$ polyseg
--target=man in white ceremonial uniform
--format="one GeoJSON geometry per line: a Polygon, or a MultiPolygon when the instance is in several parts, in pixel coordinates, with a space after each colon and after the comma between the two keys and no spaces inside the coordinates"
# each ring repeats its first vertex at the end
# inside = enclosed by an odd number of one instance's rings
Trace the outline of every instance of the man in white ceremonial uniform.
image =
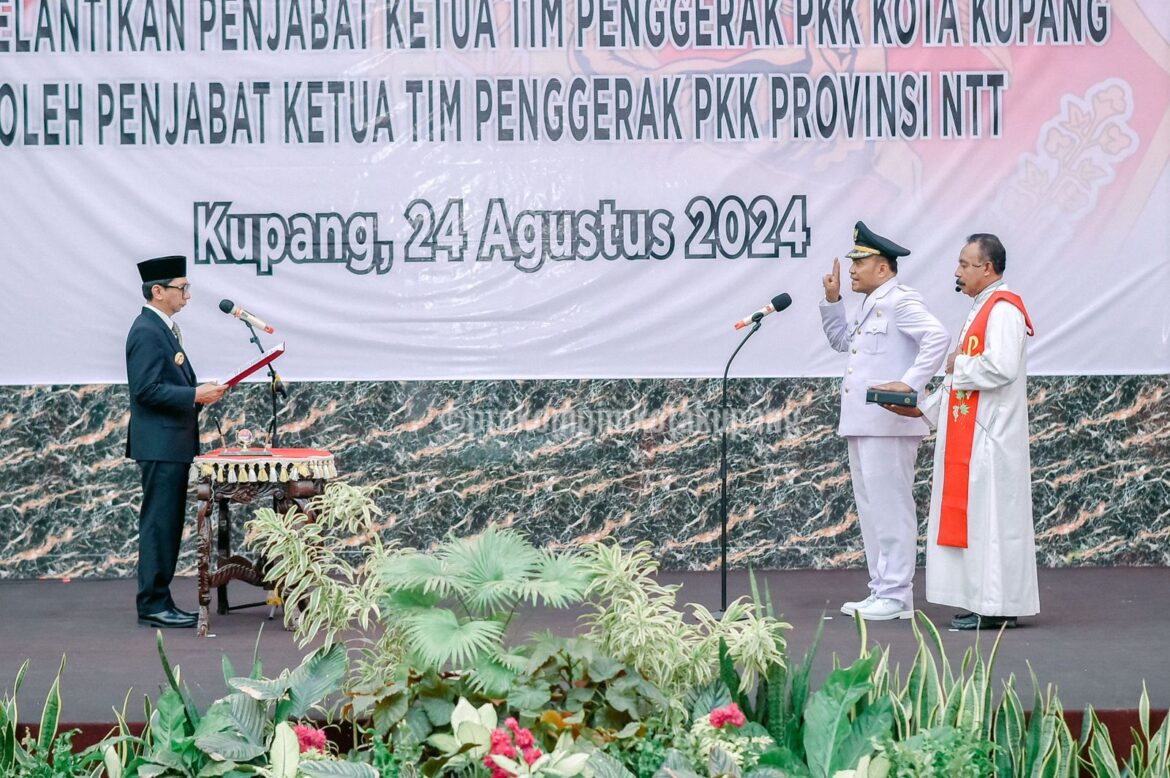
{"type": "Polygon", "coordinates": [[[1032,506],[1026,378],[1026,339],[1033,330],[1020,296],[1010,292],[1002,279],[1007,253],[997,236],[977,233],[967,238],[956,271],[956,289],[975,298],[955,351],[949,357],[943,385],[915,408],[884,407],[903,416],[921,415],[938,430],[926,551],[926,594],[928,601],[964,609],[950,623],[956,629],[1016,627],[1018,617],[1038,614],[1039,600],[1032,506]]]}
{"type": "Polygon", "coordinates": [[[867,389],[876,384],[886,384],[922,394],[929,379],[944,365],[949,339],[944,327],[927,309],[919,293],[896,282],[897,259],[910,251],[870,231],[862,222],[856,222],[850,270],[852,290],[866,295],[852,319],[847,316],[840,294],[840,262],[834,258],[832,273],[823,277],[825,297],[820,306],[823,329],[831,347],[849,355],[841,390],[838,432],[847,442],[851,478],[858,512],[869,575],[869,595],[861,600],[844,603],[841,612],[873,620],[911,618],[914,609],[913,586],[918,531],[917,516],[912,491],[918,446],[929,430],[921,419],[893,417],[876,404],[866,404],[867,389]]]}

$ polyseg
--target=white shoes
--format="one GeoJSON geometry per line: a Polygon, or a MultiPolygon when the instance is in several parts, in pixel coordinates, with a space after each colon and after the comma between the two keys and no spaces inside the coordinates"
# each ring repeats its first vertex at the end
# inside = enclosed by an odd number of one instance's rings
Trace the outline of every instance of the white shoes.
{"type": "Polygon", "coordinates": [[[842,613],[852,616],[855,610],[861,607],[867,606],[875,600],[876,596],[871,592],[864,600],[858,601],[849,601],[844,603],[840,609],[842,613]]]}
{"type": "Polygon", "coordinates": [[[880,621],[912,618],[914,611],[912,607],[908,607],[901,601],[889,598],[880,598],[871,594],[866,600],[858,602],[846,602],[840,610],[847,615],[859,614],[864,620],[880,621]]]}

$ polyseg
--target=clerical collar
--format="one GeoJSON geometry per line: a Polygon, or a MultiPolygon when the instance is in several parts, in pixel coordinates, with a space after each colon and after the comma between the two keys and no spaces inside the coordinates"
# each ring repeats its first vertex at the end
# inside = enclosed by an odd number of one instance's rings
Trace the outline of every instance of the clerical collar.
{"type": "Polygon", "coordinates": [[[985,301],[997,290],[1004,285],[1004,281],[1002,278],[994,282],[979,293],[973,300],[973,305],[978,305],[985,301]]]}

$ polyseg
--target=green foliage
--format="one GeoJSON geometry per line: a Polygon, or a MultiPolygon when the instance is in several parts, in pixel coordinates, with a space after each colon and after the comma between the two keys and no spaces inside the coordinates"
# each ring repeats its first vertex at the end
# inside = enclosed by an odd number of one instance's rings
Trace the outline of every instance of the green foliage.
{"type": "Polygon", "coordinates": [[[659,565],[647,551],[650,544],[643,542],[629,554],[616,545],[596,544],[587,547],[587,557],[593,580],[585,594],[593,611],[583,618],[589,629],[589,636],[611,657],[632,667],[671,698],[678,699],[690,688],[708,683],[716,677],[720,640],[726,644],[729,655],[743,670],[739,691],[748,691],[771,665],[786,663],[785,630],[792,628],[764,611],[763,607],[743,597],[730,604],[720,620],[700,605],[691,605],[691,621],[676,606],[678,586],[661,585],[654,579],[659,565]]]}
{"type": "MultiPolygon", "coordinates": [[[[197,712],[175,669],[166,657],[160,631],[158,638],[159,652],[169,684],[152,706],[147,700],[148,725],[140,737],[131,736],[121,715],[117,732],[89,751],[100,755],[111,778],[172,775],[191,776],[230,776],[264,774],[280,778],[327,776],[341,778],[377,778],[369,765],[344,762],[309,762],[300,758],[298,741],[287,719],[303,716],[337,689],[346,672],[345,648],[339,644],[325,646],[309,654],[298,667],[272,678],[261,677],[258,656],[254,658],[251,676],[228,678],[233,693],[212,703],[204,715],[197,712]]],[[[231,675],[231,663],[225,663],[225,675],[231,675]]]]}
{"type": "Polygon", "coordinates": [[[810,700],[806,709],[803,742],[809,770],[815,778],[825,778],[840,770],[852,767],[875,750],[875,740],[889,736],[893,726],[892,705],[888,697],[869,703],[866,698],[873,685],[871,676],[879,656],[872,654],[857,660],[851,667],[834,670],[810,700]]]}
{"type": "Polygon", "coordinates": [[[605,750],[596,752],[597,760],[591,758],[589,765],[594,770],[596,778],[618,778],[629,775],[635,778],[653,778],[662,766],[669,750],[673,747],[675,731],[656,718],[643,723],[634,737],[616,739],[605,745],[605,750]],[[599,767],[598,763],[604,766],[604,771],[599,767]]]}
{"type": "Polygon", "coordinates": [[[671,704],[664,694],[631,668],[606,656],[590,641],[580,638],[563,638],[547,632],[534,637],[533,642],[524,648],[529,660],[507,696],[507,704],[517,715],[522,724],[535,726],[549,734],[548,744],[555,742],[565,728],[572,728],[577,735],[583,732],[599,744],[640,731],[638,724],[652,717],[666,715],[671,704]]]}
{"type": "Polygon", "coordinates": [[[491,730],[508,714],[533,731],[546,757],[532,765],[506,762],[516,774],[605,778],[794,778],[889,778],[893,776],[1165,778],[1170,774],[1170,720],[1152,728],[1149,696],[1143,688],[1133,746],[1123,763],[1113,751],[1108,731],[1090,707],[1079,741],[1073,738],[1054,689],[1042,689],[1033,674],[1031,712],[1026,714],[1013,676],[1005,681],[997,704],[991,680],[1002,633],[985,658],[976,644],[952,667],[937,628],[921,614],[912,625],[917,651],[904,679],[890,667],[889,648],[867,646],[866,624],[858,618],[859,658],[844,668],[838,662],[818,689],[809,682],[822,624],[801,664],[790,666],[783,633],[790,627],[774,617],[767,593],[735,601],[721,620],[696,606],[687,617],[675,609],[676,587],[660,585],[645,545],[629,555],[612,546],[591,546],[584,555],[543,553],[512,530],[492,528],[473,538],[448,540],[432,553],[386,549],[373,542],[362,566],[348,567],[345,551],[364,533],[378,534],[369,492],[348,487],[331,491],[314,508],[322,526],[312,529],[296,511],[255,525],[280,576],[299,581],[285,590],[302,639],[323,638],[326,644],[274,678],[263,677],[257,649],[247,676],[239,676],[225,657],[222,670],[231,694],[198,711],[157,638],[167,684],[156,700],[145,700],[147,727],[140,737],[130,734],[124,701],[115,733],[96,747],[74,755],[69,732],[60,733],[60,670],[44,704],[38,736],[18,736],[15,697],[28,665],[20,667],[12,696],[0,702],[0,776],[20,778],[131,778],[151,776],[314,778],[417,778],[443,775],[482,776],[491,730]],[[370,721],[362,743],[344,760],[301,753],[289,721],[319,710],[347,682],[345,716],[370,721]],[[588,637],[534,636],[518,646],[504,646],[507,627],[521,604],[562,607],[588,596],[588,637]],[[743,727],[715,729],[707,715],[734,700],[749,720],[743,727]],[[341,630],[367,630],[357,640],[358,671],[348,664],[348,647],[333,641],[341,630]]]}
{"type": "Polygon", "coordinates": [[[1143,690],[1139,703],[1139,714],[1140,732],[1131,729],[1134,744],[1131,749],[1131,755],[1126,764],[1126,769],[1130,775],[1141,778],[1170,775],[1170,714],[1164,717],[1162,725],[1155,733],[1151,734],[1150,715],[1150,702],[1144,681],[1143,690]]]}
{"type": "Polygon", "coordinates": [[[22,737],[18,732],[18,712],[16,698],[29,665],[28,660],[24,661],[18,671],[11,695],[0,700],[0,776],[7,778],[70,778],[87,774],[101,758],[87,754],[73,754],[72,739],[77,730],[58,733],[62,701],[60,687],[61,675],[65,667],[64,655],[46,698],[39,721],[38,733],[35,738],[26,730],[22,737]]]}
{"type": "MultiPolygon", "coordinates": [[[[923,730],[906,740],[898,741],[888,739],[882,743],[874,763],[883,765],[889,776],[900,778],[934,778],[939,775],[948,778],[984,778],[994,774],[994,767],[989,756],[993,744],[971,728],[957,728],[945,725],[923,730]]],[[[870,772],[877,772],[871,765],[870,772]]]]}
{"type": "Polygon", "coordinates": [[[590,580],[585,562],[571,551],[557,555],[536,548],[518,532],[491,526],[477,536],[447,539],[432,555],[404,549],[379,563],[378,576],[384,596],[382,600],[386,621],[399,627],[407,654],[415,669],[440,671],[452,666],[466,672],[473,689],[497,696],[506,696],[525,660],[506,649],[502,642],[508,625],[521,603],[561,608],[580,601],[590,580]]]}
{"type": "Polygon", "coordinates": [[[1073,737],[1065,720],[1062,706],[1053,688],[1048,686],[1046,694],[1041,695],[1040,684],[1031,672],[1034,695],[1032,711],[1025,720],[1022,704],[1016,692],[1014,675],[1004,682],[1004,694],[994,716],[992,738],[996,746],[993,756],[997,775],[1006,778],[1022,778],[1026,776],[1078,776],[1080,746],[1073,737]]]}
{"type": "Polygon", "coordinates": [[[388,552],[381,539],[377,521],[382,513],[374,501],[377,490],[335,481],[309,502],[307,513],[294,506],[282,515],[269,508],[260,508],[246,526],[252,543],[270,564],[267,573],[269,580],[277,582],[286,605],[284,612],[286,626],[293,627],[296,639],[303,648],[321,633],[328,644],[341,632],[355,626],[368,631],[379,613],[378,600],[380,593],[376,577],[365,574],[367,568],[385,558],[388,552]],[[350,561],[357,553],[362,556],[357,565],[350,561]]]}

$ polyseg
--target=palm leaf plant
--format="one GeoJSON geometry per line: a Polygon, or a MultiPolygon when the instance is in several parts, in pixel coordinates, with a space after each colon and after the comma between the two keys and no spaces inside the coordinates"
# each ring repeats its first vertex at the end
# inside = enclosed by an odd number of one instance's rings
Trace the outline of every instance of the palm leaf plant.
{"type": "Polygon", "coordinates": [[[378,564],[377,577],[382,594],[381,603],[385,621],[400,630],[411,664],[419,670],[466,670],[472,689],[503,696],[528,660],[505,646],[504,637],[520,605],[562,608],[580,601],[589,583],[589,571],[583,560],[571,552],[556,554],[536,548],[516,530],[489,526],[483,533],[467,538],[449,538],[431,554],[407,548],[389,555],[378,564]]]}

